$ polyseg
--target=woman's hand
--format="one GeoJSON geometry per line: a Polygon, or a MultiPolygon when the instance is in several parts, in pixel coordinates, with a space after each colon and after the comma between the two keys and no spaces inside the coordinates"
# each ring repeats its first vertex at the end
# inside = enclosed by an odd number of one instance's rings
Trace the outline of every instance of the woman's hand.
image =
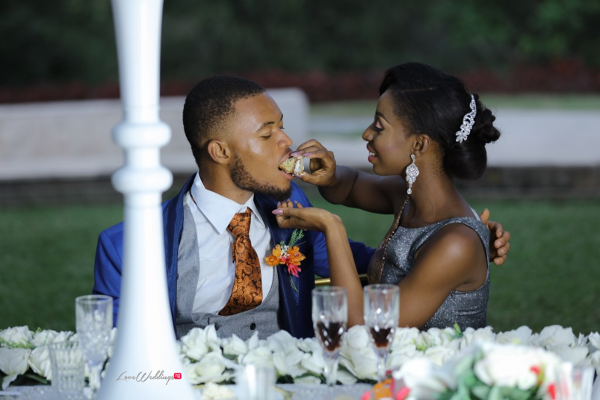
{"type": "Polygon", "coordinates": [[[298,177],[305,182],[319,186],[333,186],[336,182],[336,164],[334,155],[332,151],[328,151],[323,145],[316,140],[312,139],[300,145],[297,150],[290,155],[301,155],[310,159],[309,168],[311,173],[305,172],[298,177]]]}
{"type": "Polygon", "coordinates": [[[481,213],[480,217],[483,223],[487,226],[490,231],[490,243],[489,247],[490,253],[490,260],[496,265],[501,265],[506,261],[507,255],[510,249],[510,240],[511,236],[509,232],[503,230],[503,226],[499,222],[489,221],[490,212],[487,208],[481,213]]]}
{"type": "Polygon", "coordinates": [[[301,204],[295,202],[296,207],[295,209],[291,199],[277,204],[279,207],[271,212],[276,215],[276,219],[280,228],[298,228],[325,232],[334,225],[341,224],[341,219],[337,216],[324,209],[312,207],[303,208],[301,204]]]}

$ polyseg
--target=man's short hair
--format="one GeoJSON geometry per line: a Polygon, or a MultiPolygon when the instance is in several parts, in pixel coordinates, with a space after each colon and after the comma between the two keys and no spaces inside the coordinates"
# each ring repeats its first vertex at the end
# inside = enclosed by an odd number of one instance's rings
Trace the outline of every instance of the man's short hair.
{"type": "Polygon", "coordinates": [[[202,153],[207,142],[215,138],[219,137],[226,125],[226,118],[235,112],[234,103],[238,100],[258,95],[265,92],[264,88],[256,82],[244,78],[233,76],[216,76],[202,80],[187,95],[183,110],[183,125],[186,136],[191,146],[192,152],[199,167],[202,153]]]}

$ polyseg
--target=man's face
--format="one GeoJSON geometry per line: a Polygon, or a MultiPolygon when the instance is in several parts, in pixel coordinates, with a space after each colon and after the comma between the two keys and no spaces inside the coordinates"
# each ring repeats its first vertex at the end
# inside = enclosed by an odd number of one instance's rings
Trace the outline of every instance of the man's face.
{"type": "Polygon", "coordinates": [[[289,198],[291,193],[291,187],[290,183],[292,176],[282,171],[278,167],[288,156],[291,151],[292,140],[283,132],[283,116],[279,108],[269,95],[264,93],[236,101],[235,106],[235,113],[231,120],[232,140],[230,145],[234,151],[235,162],[231,170],[231,180],[240,188],[249,192],[265,194],[277,200],[282,201],[289,198]]]}

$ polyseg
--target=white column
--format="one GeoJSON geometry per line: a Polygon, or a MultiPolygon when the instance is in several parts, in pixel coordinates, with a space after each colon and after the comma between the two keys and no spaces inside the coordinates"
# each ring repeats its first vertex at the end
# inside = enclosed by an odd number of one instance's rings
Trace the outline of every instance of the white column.
{"type": "Polygon", "coordinates": [[[169,305],[166,280],[161,203],[161,193],[168,189],[172,182],[172,173],[160,165],[160,148],[170,141],[170,128],[159,119],[159,77],[162,0],[112,0],[118,51],[121,96],[124,118],[114,129],[113,138],[125,151],[125,165],[113,174],[113,186],[124,195],[124,241],[122,282],[116,346],[97,397],[101,400],[128,399],[196,399],[195,393],[185,375],[176,344],[169,305]],[[118,380],[123,376],[139,376],[150,373],[150,378],[142,382],[118,380]],[[162,374],[163,378],[182,372],[183,380],[151,379],[162,374]]]}

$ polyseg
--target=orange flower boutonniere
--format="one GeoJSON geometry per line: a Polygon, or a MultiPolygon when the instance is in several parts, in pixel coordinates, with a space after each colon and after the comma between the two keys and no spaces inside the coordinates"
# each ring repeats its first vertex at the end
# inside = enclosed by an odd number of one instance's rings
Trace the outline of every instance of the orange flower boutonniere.
{"type": "MultiPolygon", "coordinates": [[[[288,244],[285,244],[283,241],[276,245],[269,256],[265,258],[268,265],[273,267],[282,264],[286,265],[289,274],[299,278],[298,272],[301,272],[300,263],[306,258],[299,250],[299,243],[297,243],[304,235],[303,231],[299,229],[295,229],[288,244]]],[[[294,285],[292,280],[292,286],[297,291],[294,285]]]]}

